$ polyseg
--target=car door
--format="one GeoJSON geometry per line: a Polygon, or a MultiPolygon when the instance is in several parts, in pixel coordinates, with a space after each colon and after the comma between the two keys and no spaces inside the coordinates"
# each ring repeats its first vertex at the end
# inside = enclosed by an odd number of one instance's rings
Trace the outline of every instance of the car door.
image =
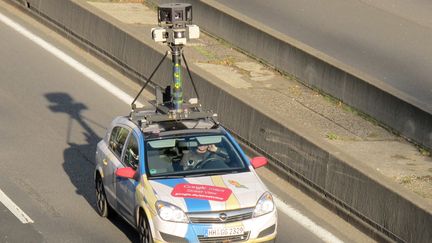
{"type": "MultiPolygon", "coordinates": [[[[135,196],[136,187],[138,183],[135,179],[116,177],[116,191],[118,208],[120,213],[128,220],[132,223],[134,223],[135,196]]],[[[126,142],[122,156],[121,165],[123,167],[132,167],[138,174],[139,159],[139,155],[138,136],[133,132],[131,132],[126,142]]]]}
{"type": "Polygon", "coordinates": [[[117,206],[116,185],[116,178],[115,173],[116,169],[122,166],[120,159],[122,157],[123,149],[130,131],[127,127],[118,125],[113,127],[109,136],[108,145],[107,151],[103,151],[103,172],[104,176],[103,180],[105,187],[105,191],[109,202],[111,206],[117,210],[118,204],[117,206]]]}

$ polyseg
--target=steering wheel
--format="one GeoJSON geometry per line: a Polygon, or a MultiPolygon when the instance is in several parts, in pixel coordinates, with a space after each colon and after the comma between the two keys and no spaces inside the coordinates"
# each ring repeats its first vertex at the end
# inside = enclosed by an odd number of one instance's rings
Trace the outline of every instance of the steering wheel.
{"type": "Polygon", "coordinates": [[[220,160],[220,159],[212,157],[208,157],[210,158],[207,158],[203,160],[198,162],[194,167],[194,169],[200,169],[204,167],[205,165],[212,161],[215,161],[220,160]]]}

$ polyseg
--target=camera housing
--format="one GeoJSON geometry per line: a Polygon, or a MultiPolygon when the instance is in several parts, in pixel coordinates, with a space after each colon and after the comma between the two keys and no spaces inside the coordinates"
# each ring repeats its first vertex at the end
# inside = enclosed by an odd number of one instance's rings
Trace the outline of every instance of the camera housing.
{"type": "Polygon", "coordinates": [[[192,5],[185,3],[169,3],[165,4],[158,5],[158,22],[160,26],[170,26],[174,28],[184,28],[188,24],[192,23],[192,5]]]}
{"type": "Polygon", "coordinates": [[[200,34],[200,28],[196,25],[192,25],[192,5],[185,3],[168,3],[166,4],[160,4],[158,7],[158,21],[159,27],[154,28],[153,27],[151,31],[152,35],[152,39],[157,42],[166,43],[172,46],[176,46],[185,45],[187,42],[187,40],[194,39],[198,39],[200,34]]]}

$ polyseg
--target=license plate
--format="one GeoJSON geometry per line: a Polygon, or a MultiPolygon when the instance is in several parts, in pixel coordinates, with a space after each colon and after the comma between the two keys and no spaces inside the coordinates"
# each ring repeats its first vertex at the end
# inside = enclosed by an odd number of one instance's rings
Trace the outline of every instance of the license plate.
{"type": "Polygon", "coordinates": [[[208,237],[216,237],[227,236],[240,235],[244,234],[244,228],[242,227],[231,227],[229,228],[214,228],[208,229],[207,236],[208,237]]]}

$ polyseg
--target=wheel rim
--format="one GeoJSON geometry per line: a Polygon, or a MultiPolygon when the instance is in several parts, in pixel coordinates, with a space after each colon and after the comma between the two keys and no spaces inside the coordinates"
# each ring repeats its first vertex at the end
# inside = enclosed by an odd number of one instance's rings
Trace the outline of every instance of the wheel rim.
{"type": "Polygon", "coordinates": [[[106,205],[106,200],[103,188],[103,185],[100,179],[98,179],[96,183],[96,194],[97,204],[97,208],[99,212],[100,213],[104,212],[106,205]]]}
{"type": "Polygon", "coordinates": [[[146,243],[150,243],[151,241],[150,231],[146,220],[145,220],[143,216],[140,216],[140,225],[139,229],[140,235],[140,242],[146,243]]]}

